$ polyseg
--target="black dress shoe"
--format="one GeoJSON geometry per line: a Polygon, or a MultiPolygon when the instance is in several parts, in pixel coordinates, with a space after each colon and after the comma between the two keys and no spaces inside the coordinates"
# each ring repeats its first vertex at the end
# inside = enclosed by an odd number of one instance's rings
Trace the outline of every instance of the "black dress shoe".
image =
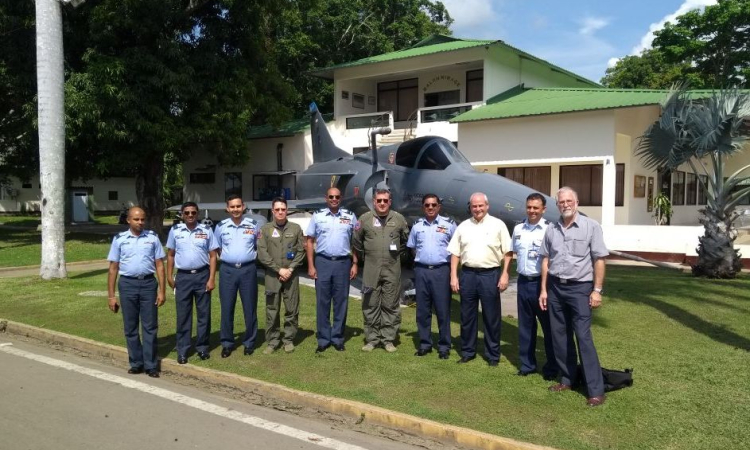
{"type": "Polygon", "coordinates": [[[147,375],[152,378],[160,378],[160,375],[158,370],[156,369],[150,369],[146,371],[147,375]]]}
{"type": "Polygon", "coordinates": [[[343,343],[341,344],[333,344],[333,348],[334,347],[336,351],[342,352],[345,351],[345,347],[343,343]]]}
{"type": "Polygon", "coordinates": [[[457,362],[460,364],[468,363],[476,358],[476,355],[474,355],[469,357],[465,356],[462,356],[460,360],[457,362]]]}
{"type": "Polygon", "coordinates": [[[185,364],[188,362],[188,358],[186,356],[182,355],[178,355],[178,356],[177,360],[178,364],[185,364]]]}
{"type": "Polygon", "coordinates": [[[424,356],[432,352],[432,348],[426,349],[419,348],[415,354],[415,356],[420,356],[418,357],[424,356]]]}
{"type": "Polygon", "coordinates": [[[546,374],[542,376],[545,381],[552,381],[557,379],[558,375],[556,374],[546,374]]]}
{"type": "Polygon", "coordinates": [[[254,352],[254,348],[246,347],[245,348],[243,354],[246,356],[251,356],[254,352]]]}
{"type": "Polygon", "coordinates": [[[498,361],[490,360],[488,363],[489,367],[497,367],[499,363],[498,361]]]}
{"type": "Polygon", "coordinates": [[[140,374],[144,372],[144,368],[142,367],[132,367],[128,370],[128,374],[140,374]]]}
{"type": "Polygon", "coordinates": [[[443,352],[439,352],[438,357],[439,355],[439,359],[443,359],[445,360],[449,359],[449,351],[441,351],[443,352]]]}
{"type": "Polygon", "coordinates": [[[535,373],[535,371],[525,371],[519,370],[516,375],[518,376],[525,377],[527,376],[535,373]]]}
{"type": "Polygon", "coordinates": [[[200,359],[202,360],[206,360],[210,358],[210,353],[208,352],[198,352],[197,354],[200,359]]]}
{"type": "Polygon", "coordinates": [[[226,358],[230,356],[232,352],[232,349],[228,347],[224,347],[222,350],[221,355],[222,358],[226,358]]]}
{"type": "Polygon", "coordinates": [[[315,353],[318,354],[325,352],[330,345],[329,343],[329,345],[321,346],[320,345],[316,348],[315,353]]]}

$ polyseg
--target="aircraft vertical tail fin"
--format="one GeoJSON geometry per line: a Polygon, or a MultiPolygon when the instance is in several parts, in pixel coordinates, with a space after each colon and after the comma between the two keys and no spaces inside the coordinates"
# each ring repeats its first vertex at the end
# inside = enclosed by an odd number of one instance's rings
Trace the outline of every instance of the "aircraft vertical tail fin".
{"type": "Polygon", "coordinates": [[[311,122],[311,134],[313,150],[313,162],[316,163],[335,159],[341,157],[350,156],[350,154],[336,146],[327,128],[324,120],[316,104],[314,102],[310,104],[311,122]]]}

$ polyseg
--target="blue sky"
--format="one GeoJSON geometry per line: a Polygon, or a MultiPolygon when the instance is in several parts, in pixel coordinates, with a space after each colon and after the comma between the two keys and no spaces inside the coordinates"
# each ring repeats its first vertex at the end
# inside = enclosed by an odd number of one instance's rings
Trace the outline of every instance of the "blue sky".
{"type": "Polygon", "coordinates": [[[689,10],[715,4],[716,0],[475,0],[442,0],[454,20],[453,34],[458,37],[484,39],[498,39],[580,75],[597,82],[603,77],[607,67],[619,58],[631,54],[638,54],[642,49],[650,46],[653,31],[661,28],[665,22],[689,10]]]}

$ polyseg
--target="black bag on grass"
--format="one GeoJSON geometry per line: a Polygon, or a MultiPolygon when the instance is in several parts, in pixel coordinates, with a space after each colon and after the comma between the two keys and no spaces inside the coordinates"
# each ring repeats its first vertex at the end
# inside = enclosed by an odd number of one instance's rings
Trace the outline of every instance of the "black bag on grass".
{"type": "Polygon", "coordinates": [[[633,384],[633,380],[632,375],[633,369],[626,369],[623,371],[602,368],[602,372],[605,392],[609,392],[632,386],[633,384]]]}

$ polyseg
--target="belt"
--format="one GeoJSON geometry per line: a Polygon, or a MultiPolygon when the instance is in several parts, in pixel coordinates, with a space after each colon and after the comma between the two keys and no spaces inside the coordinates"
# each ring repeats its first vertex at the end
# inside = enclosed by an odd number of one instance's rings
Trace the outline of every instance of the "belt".
{"type": "Polygon", "coordinates": [[[347,259],[351,259],[351,255],[335,256],[330,256],[320,253],[316,253],[315,256],[321,257],[328,260],[335,261],[347,259]]]}
{"type": "Polygon", "coordinates": [[[121,275],[121,278],[132,279],[143,280],[150,279],[151,279],[155,276],[152,274],[148,274],[144,275],[132,276],[121,275]]]}
{"type": "Polygon", "coordinates": [[[228,267],[233,267],[238,269],[249,265],[253,265],[257,262],[254,260],[250,261],[241,263],[234,263],[222,262],[222,265],[226,265],[228,267]]]}
{"type": "Polygon", "coordinates": [[[533,282],[537,281],[542,277],[539,275],[533,276],[529,276],[521,274],[518,274],[519,281],[520,280],[525,280],[523,281],[533,282]]]}
{"type": "Polygon", "coordinates": [[[431,265],[423,264],[424,263],[415,262],[415,266],[420,268],[429,269],[436,269],[448,265],[448,263],[443,263],[431,265]]]}
{"type": "Polygon", "coordinates": [[[207,265],[204,266],[196,269],[177,269],[177,273],[183,273],[194,274],[202,272],[208,269],[210,267],[207,265]]]}
{"type": "Polygon", "coordinates": [[[573,284],[592,283],[593,281],[594,280],[582,281],[570,279],[566,279],[555,276],[550,275],[549,278],[554,282],[560,284],[573,284]]]}
{"type": "Polygon", "coordinates": [[[494,271],[499,269],[499,265],[498,267],[484,268],[476,268],[468,266],[462,266],[462,270],[467,271],[481,273],[487,272],[494,271]]]}

